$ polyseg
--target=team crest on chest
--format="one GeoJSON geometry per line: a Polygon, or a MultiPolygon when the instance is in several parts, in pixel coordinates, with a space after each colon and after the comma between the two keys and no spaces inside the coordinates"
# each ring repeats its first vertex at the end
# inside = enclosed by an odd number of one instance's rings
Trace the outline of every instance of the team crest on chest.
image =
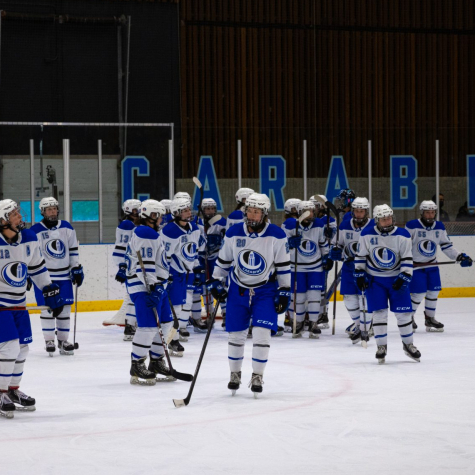
{"type": "Polygon", "coordinates": [[[357,255],[357,251],[358,241],[353,241],[349,243],[348,243],[345,248],[345,254],[349,257],[354,257],[357,255]]]}
{"type": "Polygon", "coordinates": [[[302,256],[309,257],[315,255],[317,251],[317,245],[314,241],[308,240],[302,240],[301,244],[298,249],[299,254],[304,255],[302,256]]]}
{"type": "Polygon", "coordinates": [[[398,262],[397,263],[396,253],[392,250],[388,248],[384,247],[375,247],[372,252],[372,256],[374,261],[378,267],[388,270],[392,270],[397,266],[398,262]]]}
{"type": "Polygon", "coordinates": [[[184,259],[188,261],[192,262],[196,259],[197,253],[197,245],[193,242],[186,242],[181,248],[181,253],[184,259]]]}
{"type": "Polygon", "coordinates": [[[432,241],[427,239],[428,240],[423,240],[418,243],[418,250],[420,254],[426,257],[433,257],[435,254],[437,249],[437,245],[432,241]]]}
{"type": "Polygon", "coordinates": [[[54,239],[49,241],[48,241],[45,246],[45,250],[48,256],[49,256],[56,259],[62,259],[65,257],[66,253],[66,248],[63,242],[59,239],[54,239]]]}
{"type": "Polygon", "coordinates": [[[26,284],[28,269],[26,264],[22,262],[12,262],[5,265],[1,272],[2,279],[9,285],[13,287],[22,287],[26,284]]]}
{"type": "Polygon", "coordinates": [[[259,275],[265,272],[266,268],[266,262],[263,256],[257,252],[252,250],[244,250],[239,253],[237,261],[239,269],[244,273],[251,276],[259,275]]]}

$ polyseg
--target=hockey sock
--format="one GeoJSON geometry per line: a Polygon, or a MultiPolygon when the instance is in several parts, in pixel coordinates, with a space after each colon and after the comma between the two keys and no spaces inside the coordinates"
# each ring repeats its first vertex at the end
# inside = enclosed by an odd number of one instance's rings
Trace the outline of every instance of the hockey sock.
{"type": "Polygon", "coordinates": [[[253,373],[263,375],[268,359],[270,349],[271,333],[270,329],[259,327],[254,327],[253,332],[253,340],[252,361],[253,373]]]}
{"type": "Polygon", "coordinates": [[[65,341],[68,339],[70,328],[70,321],[71,305],[65,305],[60,315],[56,317],[57,335],[58,341],[65,341]]]}
{"type": "Polygon", "coordinates": [[[360,303],[359,296],[355,294],[349,295],[344,294],[344,303],[351,318],[357,329],[360,323],[360,303]]]}
{"type": "Polygon", "coordinates": [[[138,327],[132,341],[132,351],[131,355],[133,360],[137,360],[146,357],[151,347],[152,342],[157,332],[157,327],[138,327]]]}
{"type": "Polygon", "coordinates": [[[125,318],[126,318],[128,324],[134,327],[137,327],[136,312],[135,306],[133,302],[131,301],[130,297],[127,292],[127,296],[124,300],[124,305],[126,302],[126,314],[125,318]]]}
{"type": "Polygon", "coordinates": [[[42,327],[43,334],[46,341],[53,340],[55,339],[55,320],[51,313],[46,310],[42,310],[40,318],[42,327]]]}
{"type": "Polygon", "coordinates": [[[0,390],[7,391],[9,386],[11,385],[11,380],[13,375],[15,363],[18,357],[20,350],[19,340],[15,339],[0,343],[0,390]]]}
{"type": "Polygon", "coordinates": [[[29,344],[21,344],[20,347],[20,351],[18,355],[14,364],[13,373],[10,384],[10,386],[19,386],[22,378],[24,365],[27,356],[29,351],[29,344]]]}
{"type": "MultiPolygon", "coordinates": [[[[153,338],[151,346],[150,354],[152,358],[158,359],[164,355],[164,350],[161,338],[159,332],[157,331],[153,338]]],[[[170,330],[174,322],[168,322],[166,323],[162,323],[161,326],[165,342],[170,330]]]]}
{"type": "Polygon", "coordinates": [[[237,372],[241,371],[244,355],[244,347],[246,339],[247,339],[248,329],[242,331],[236,332],[229,332],[228,343],[228,357],[230,369],[231,372],[237,372]]]}
{"type": "Polygon", "coordinates": [[[364,317],[366,314],[366,331],[370,331],[369,330],[372,320],[372,313],[369,312],[368,309],[367,299],[365,299],[365,303],[364,307],[365,309],[365,313],[363,313],[363,296],[359,294],[358,298],[360,310],[360,329],[364,330],[365,319],[364,317]]]}
{"type": "Polygon", "coordinates": [[[412,312],[405,313],[395,313],[398,322],[398,326],[403,343],[408,344],[413,343],[413,337],[412,316],[412,312]]]}
{"type": "Polygon", "coordinates": [[[435,317],[436,310],[439,291],[428,291],[426,295],[425,302],[425,313],[427,317],[435,317]]]}
{"type": "Polygon", "coordinates": [[[377,345],[387,345],[387,327],[388,313],[388,309],[382,309],[384,310],[379,310],[373,313],[373,324],[375,339],[377,345]]]}
{"type": "Polygon", "coordinates": [[[191,309],[192,314],[192,318],[198,322],[201,318],[201,308],[202,310],[201,303],[201,294],[197,293],[193,293],[193,297],[192,310],[191,309]]]}
{"type": "Polygon", "coordinates": [[[306,293],[297,293],[296,297],[296,318],[297,322],[301,322],[304,321],[305,317],[306,309],[306,293]]]}
{"type": "Polygon", "coordinates": [[[412,309],[413,313],[415,314],[420,304],[424,298],[425,294],[426,293],[413,293],[412,295],[411,293],[412,309]]]}
{"type": "Polygon", "coordinates": [[[307,306],[310,321],[315,322],[318,320],[318,316],[320,311],[321,295],[321,290],[312,290],[307,291],[307,297],[308,301],[307,306]]]}
{"type": "Polygon", "coordinates": [[[189,319],[189,315],[190,311],[184,310],[185,305],[173,305],[176,314],[179,321],[179,328],[186,328],[189,319]]]}

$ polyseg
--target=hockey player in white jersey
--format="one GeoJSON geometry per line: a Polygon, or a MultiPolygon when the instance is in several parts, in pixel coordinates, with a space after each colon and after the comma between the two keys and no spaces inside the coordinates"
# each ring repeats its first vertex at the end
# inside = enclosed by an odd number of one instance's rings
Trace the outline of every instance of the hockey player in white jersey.
{"type": "Polygon", "coordinates": [[[173,216],[172,216],[170,207],[172,202],[172,200],[168,199],[164,199],[159,202],[165,207],[166,213],[162,218],[160,225],[160,231],[164,227],[171,221],[173,220],[173,216]]]}
{"type": "Polygon", "coordinates": [[[137,328],[132,343],[130,378],[131,384],[141,384],[154,385],[156,381],[175,381],[164,361],[164,349],[159,333],[154,308],[157,312],[165,339],[171,329],[173,318],[165,289],[169,273],[168,266],[158,231],[161,217],[167,213],[164,207],[159,201],[149,199],[141,203],[140,212],[140,225],[135,228],[126,250],[127,276],[127,289],[136,308],[137,328]],[[145,270],[144,275],[136,252],[140,252],[145,270]],[[148,352],[150,357],[148,368],[144,365],[148,352]],[[165,378],[156,379],[157,374],[164,375],[165,378]],[[149,293],[147,289],[147,283],[149,287],[149,293]]]}
{"type": "Polygon", "coordinates": [[[63,304],[58,285],[52,283],[42,255],[36,234],[30,230],[26,230],[17,203],[10,199],[0,201],[0,266],[1,270],[0,287],[0,415],[12,419],[15,409],[35,411],[35,399],[22,392],[19,388],[22,378],[25,361],[29,350],[29,345],[32,341],[32,334],[30,321],[28,313],[25,309],[27,280],[28,275],[37,287],[42,289],[43,297],[46,305],[52,309],[54,317],[61,313],[63,304]]]}
{"type": "Polygon", "coordinates": [[[231,213],[229,215],[227,219],[227,229],[229,229],[232,225],[243,222],[245,217],[245,212],[244,214],[246,199],[255,191],[249,188],[241,188],[236,191],[235,197],[237,204],[235,210],[231,213]]]}
{"type": "Polygon", "coordinates": [[[320,310],[321,292],[324,286],[324,270],[330,270],[334,262],[328,259],[329,245],[323,233],[323,223],[315,217],[315,207],[311,201],[301,201],[298,205],[299,217],[308,211],[310,215],[297,226],[298,220],[286,225],[284,229],[289,241],[291,267],[292,265],[292,284],[290,288],[294,289],[296,279],[296,297],[292,296],[292,303],[289,309],[291,320],[294,318],[293,299],[296,298],[295,307],[297,323],[295,337],[301,336],[304,329],[304,320],[307,306],[310,321],[309,332],[309,337],[317,339],[321,333],[317,323],[320,310]],[[297,272],[295,272],[295,261],[297,255],[297,272]]]}
{"type": "Polygon", "coordinates": [[[407,230],[395,226],[393,210],[386,204],[374,207],[373,216],[376,226],[367,226],[362,232],[358,243],[355,264],[354,278],[357,286],[363,293],[363,298],[367,298],[368,311],[373,314],[373,325],[375,337],[378,346],[376,357],[379,363],[384,363],[387,352],[387,338],[388,300],[390,309],[396,316],[403,345],[404,352],[415,361],[420,361],[421,354],[413,344],[412,309],[409,287],[412,278],[413,268],[412,248],[411,237],[407,230]]]}
{"type": "Polygon", "coordinates": [[[268,358],[272,331],[277,331],[277,321],[279,313],[285,312],[290,302],[290,268],[288,242],[285,233],[279,226],[267,223],[267,216],[270,209],[270,200],[266,195],[254,193],[247,198],[245,210],[246,222],[233,225],[226,233],[224,244],[220,252],[213,276],[207,283],[209,289],[217,300],[222,301],[227,293],[224,287],[225,279],[230,275],[226,329],[229,333],[228,353],[231,375],[228,387],[235,394],[241,383],[241,371],[244,354],[244,349],[251,317],[254,325],[253,338],[252,363],[253,372],[249,385],[255,396],[262,392],[263,376],[268,358]]]}
{"type": "MultiPolygon", "coordinates": [[[[438,294],[442,288],[439,269],[437,266],[424,269],[417,269],[417,264],[428,264],[437,262],[437,247],[440,246],[441,250],[450,258],[460,263],[461,267],[471,267],[472,259],[467,255],[456,250],[449,238],[443,223],[436,220],[437,205],[433,201],[427,200],[421,203],[420,208],[421,218],[406,222],[406,228],[412,239],[412,251],[415,265],[413,278],[410,284],[410,289],[413,313],[413,318],[419,306],[425,296],[425,324],[427,332],[444,332],[444,325],[435,318],[438,294]]],[[[413,328],[418,328],[413,319],[413,328]]]]}
{"type": "MultiPolygon", "coordinates": [[[[363,197],[358,197],[351,203],[352,219],[347,220],[340,224],[338,243],[335,235],[330,253],[330,258],[334,261],[344,261],[342,269],[340,293],[342,294],[345,306],[352,320],[352,325],[346,329],[353,344],[358,343],[362,338],[368,342],[368,335],[361,332],[361,328],[364,328],[364,318],[362,296],[361,292],[356,285],[353,276],[355,266],[354,262],[357,251],[358,242],[362,232],[367,227],[375,227],[375,222],[369,218],[369,201],[363,197]]],[[[368,332],[371,322],[370,312],[365,312],[366,316],[366,327],[368,332]]]]}
{"type": "MultiPolygon", "coordinates": [[[[55,343],[55,329],[57,329],[58,348],[62,355],[74,355],[74,345],[68,341],[70,322],[71,307],[74,302],[73,285],[81,286],[84,279],[83,269],[79,262],[79,246],[75,231],[69,222],[59,219],[59,202],[53,197],[47,197],[40,200],[40,210],[43,217],[42,221],[34,225],[30,228],[37,236],[44,259],[52,281],[60,287],[61,296],[64,301],[64,307],[61,313],[55,317],[47,311],[41,311],[41,317],[42,329],[46,344],[46,350],[51,357],[56,350],[55,343]]],[[[39,306],[44,305],[44,298],[41,290],[35,285],[36,302],[39,306]]]]}
{"type": "MultiPolygon", "coordinates": [[[[124,215],[122,220],[116,230],[116,238],[114,250],[112,255],[114,263],[118,268],[116,275],[115,280],[122,284],[126,283],[126,273],[127,265],[125,261],[125,254],[127,247],[135,228],[140,222],[140,218],[139,214],[140,210],[141,202],[135,199],[129,199],[124,202],[122,208],[124,215]]],[[[136,330],[136,324],[135,307],[129,296],[126,287],[124,289],[124,302],[113,320],[119,324],[125,324],[123,341],[132,341],[134,335],[136,330]]]]}

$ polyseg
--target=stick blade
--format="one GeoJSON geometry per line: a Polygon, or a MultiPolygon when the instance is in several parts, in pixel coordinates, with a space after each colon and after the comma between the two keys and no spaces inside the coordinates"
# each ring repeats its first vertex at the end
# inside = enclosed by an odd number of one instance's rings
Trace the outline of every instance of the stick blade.
{"type": "Polygon", "coordinates": [[[191,382],[193,379],[193,375],[179,372],[174,369],[173,369],[170,374],[175,378],[182,381],[191,382]]]}
{"type": "Polygon", "coordinates": [[[184,399],[173,399],[173,402],[176,408],[185,407],[187,405],[184,399]]]}
{"type": "Polygon", "coordinates": [[[213,225],[221,219],[222,217],[221,215],[217,214],[217,215],[210,219],[208,223],[211,227],[213,225]]]}
{"type": "Polygon", "coordinates": [[[305,211],[298,219],[299,223],[301,223],[306,219],[307,219],[310,214],[310,212],[309,211],[305,211]]]}
{"type": "Polygon", "coordinates": [[[202,188],[202,185],[200,181],[197,177],[193,177],[193,181],[195,185],[199,188],[202,188]]]}

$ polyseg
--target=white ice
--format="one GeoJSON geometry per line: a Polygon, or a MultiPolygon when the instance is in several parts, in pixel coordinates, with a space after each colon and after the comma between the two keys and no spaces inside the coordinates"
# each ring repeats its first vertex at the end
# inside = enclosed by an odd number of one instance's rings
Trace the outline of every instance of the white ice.
{"type": "MultiPolygon", "coordinates": [[[[1,417],[0,470],[2,474],[200,474],[463,474],[475,474],[475,299],[439,299],[437,318],[445,324],[445,333],[425,333],[421,309],[416,317],[419,327],[414,343],[422,352],[421,364],[410,360],[403,352],[394,316],[390,315],[388,353],[385,366],[376,364],[374,338],[367,349],[351,344],[343,330],[351,322],[341,302],[337,306],[336,335],[324,329],[319,340],[291,339],[289,335],[273,338],[263,394],[256,401],[247,385],[251,375],[251,340],[247,340],[241,388],[233,398],[228,389],[227,335],[218,324],[212,334],[190,405],[180,409],[174,407],[172,398],[185,398],[189,388],[189,382],[162,383],[150,388],[129,385],[130,343],[122,341],[122,329],[101,326],[106,313],[79,313],[77,339],[80,347],[74,356],[46,356],[38,315],[32,315],[34,339],[26,365],[21,390],[37,398],[37,412],[16,414],[12,421],[1,417]]],[[[193,373],[205,335],[192,333],[183,358],[172,358],[178,371],[193,373]]]]}

